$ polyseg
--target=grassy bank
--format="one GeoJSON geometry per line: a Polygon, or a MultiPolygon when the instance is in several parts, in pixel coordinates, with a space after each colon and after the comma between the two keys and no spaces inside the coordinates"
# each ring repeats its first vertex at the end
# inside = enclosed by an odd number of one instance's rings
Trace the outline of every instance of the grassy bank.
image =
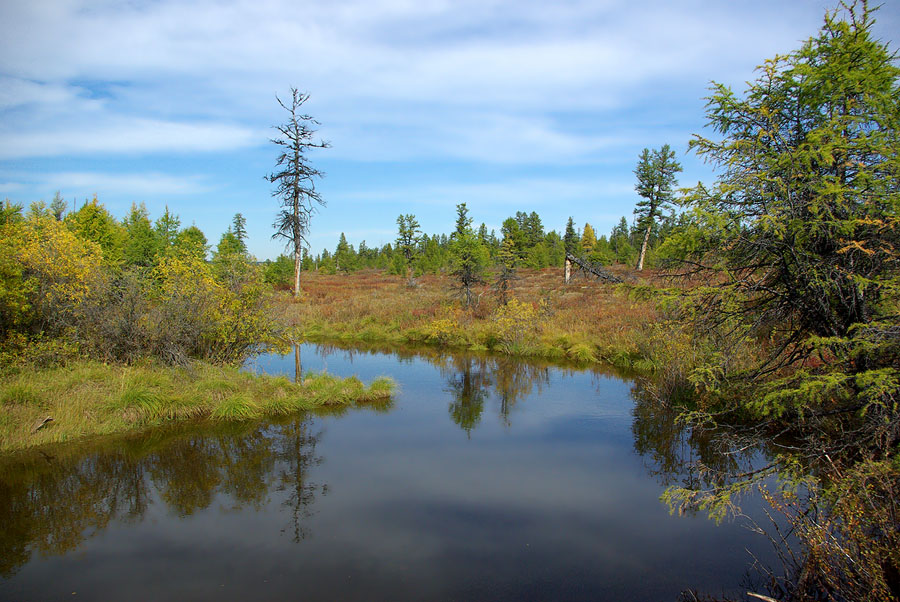
{"type": "Polygon", "coordinates": [[[284,377],[257,376],[234,368],[195,363],[188,368],[171,368],[149,363],[135,366],[109,365],[96,362],[77,362],[66,366],[44,369],[24,368],[0,378],[0,452],[57,442],[70,441],[89,436],[109,434],[191,419],[218,420],[247,420],[269,415],[279,415],[326,406],[346,406],[389,399],[394,387],[391,379],[381,378],[366,386],[356,378],[340,379],[326,374],[310,376],[298,384],[284,377]],[[48,417],[53,418],[36,429],[48,417]]]}
{"type": "Polygon", "coordinates": [[[430,275],[419,278],[415,287],[408,287],[403,278],[372,270],[347,275],[304,274],[302,299],[295,303],[286,293],[281,300],[281,317],[297,336],[310,341],[376,342],[428,344],[453,349],[488,350],[513,356],[611,363],[621,367],[649,369],[647,347],[654,331],[651,325],[663,318],[653,301],[639,298],[634,287],[607,284],[579,277],[566,286],[561,267],[541,270],[521,270],[511,294],[515,301],[503,307],[489,286],[477,291],[481,296],[476,308],[464,311],[457,299],[452,298],[450,278],[430,275]]]}

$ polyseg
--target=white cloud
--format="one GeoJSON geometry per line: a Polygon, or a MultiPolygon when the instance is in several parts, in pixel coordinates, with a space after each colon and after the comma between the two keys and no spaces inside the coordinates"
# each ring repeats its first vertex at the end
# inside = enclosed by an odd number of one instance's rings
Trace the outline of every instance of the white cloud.
{"type": "Polygon", "coordinates": [[[511,209],[535,208],[555,206],[586,197],[602,198],[613,196],[634,195],[634,185],[631,179],[619,181],[604,179],[541,178],[536,177],[507,179],[487,182],[431,185],[412,187],[408,186],[342,193],[335,198],[336,202],[351,201],[355,203],[390,202],[407,206],[428,204],[438,206],[451,207],[461,202],[466,202],[470,208],[489,208],[493,211],[507,212],[511,209]]]}
{"type": "Polygon", "coordinates": [[[258,144],[265,140],[259,133],[244,127],[227,124],[202,122],[182,123],[142,118],[129,119],[122,117],[114,117],[102,123],[61,124],[57,129],[36,129],[5,131],[0,130],[0,159],[105,153],[176,152],[200,152],[232,150],[258,144]]]}
{"type": "Polygon", "coordinates": [[[765,56],[796,47],[797,40],[816,30],[825,0],[777,6],[778,19],[757,2],[624,4],[610,1],[535,2],[467,1],[416,2],[399,0],[304,3],[287,0],[249,0],[142,3],[76,0],[36,0],[4,3],[0,10],[0,72],[7,74],[0,86],[0,108],[40,106],[40,111],[6,126],[0,159],[69,153],[201,151],[227,150],[265,141],[264,127],[281,118],[272,97],[292,82],[313,93],[310,110],[338,133],[342,156],[372,160],[447,156],[478,161],[513,162],[594,160],[600,152],[612,152],[627,133],[612,123],[601,132],[560,128],[550,113],[580,110],[602,125],[612,113],[633,110],[648,100],[678,104],[702,95],[705,80],[715,78],[739,84],[765,56]],[[136,115],[137,127],[128,132],[124,124],[136,115]],[[89,114],[89,128],[80,122],[89,114]]]}
{"type": "Polygon", "coordinates": [[[0,76],[0,111],[13,109],[36,104],[51,104],[59,105],[73,101],[75,96],[71,87],[56,83],[46,84],[16,78],[0,76]]]}
{"type": "Polygon", "coordinates": [[[42,179],[45,188],[65,190],[67,195],[78,198],[96,194],[102,198],[108,195],[179,195],[196,194],[212,189],[202,176],[176,177],[161,173],[105,173],[83,172],[59,172],[48,174],[42,179]]]}
{"type": "Polygon", "coordinates": [[[4,195],[12,192],[24,189],[25,185],[20,182],[8,181],[0,181],[0,195],[4,195]]]}

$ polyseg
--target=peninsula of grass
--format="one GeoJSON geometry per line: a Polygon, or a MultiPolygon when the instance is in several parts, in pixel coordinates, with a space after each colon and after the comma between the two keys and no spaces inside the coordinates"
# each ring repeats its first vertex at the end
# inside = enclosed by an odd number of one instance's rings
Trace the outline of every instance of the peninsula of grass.
{"type": "Polygon", "coordinates": [[[388,378],[379,378],[367,386],[355,377],[341,379],[327,374],[309,375],[298,384],[282,376],[255,375],[234,367],[215,366],[197,362],[186,368],[173,368],[150,363],[130,366],[89,362],[76,362],[69,365],[44,369],[27,367],[0,377],[0,452],[140,429],[186,420],[225,421],[243,421],[326,407],[346,407],[389,400],[396,385],[388,378]]]}

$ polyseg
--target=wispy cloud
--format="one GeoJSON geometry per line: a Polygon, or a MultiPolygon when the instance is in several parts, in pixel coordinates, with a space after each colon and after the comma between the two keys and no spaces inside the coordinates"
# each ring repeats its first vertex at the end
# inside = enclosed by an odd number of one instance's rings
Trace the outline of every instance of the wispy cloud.
{"type": "Polygon", "coordinates": [[[20,131],[0,131],[0,159],[107,153],[186,152],[226,151],[259,144],[260,136],[249,128],[227,124],[198,122],[186,123],[140,118],[130,119],[115,117],[96,124],[79,123],[52,129],[39,129],[20,131]]]}
{"type": "Polygon", "coordinates": [[[95,194],[102,196],[119,194],[140,195],[183,195],[196,194],[209,191],[213,188],[202,176],[184,177],[176,177],[161,173],[129,173],[58,172],[45,175],[41,182],[44,186],[51,189],[62,189],[68,191],[77,197],[95,194]]]}
{"type": "Polygon", "coordinates": [[[462,157],[475,161],[514,162],[592,160],[624,135],[614,122],[604,131],[574,132],[557,126],[550,114],[561,111],[588,111],[600,123],[614,111],[630,111],[647,99],[664,96],[674,105],[702,94],[704,82],[712,77],[740,83],[760,60],[759,47],[787,50],[813,30],[802,22],[821,18],[817,1],[778,6],[779,19],[772,19],[754,3],[652,2],[626,7],[617,2],[448,2],[418,3],[401,0],[301,3],[285,0],[252,0],[134,3],[68,1],[5,3],[0,12],[0,72],[6,73],[0,93],[0,108],[41,105],[41,121],[25,119],[5,128],[0,159],[70,153],[228,150],[264,141],[263,128],[281,118],[271,96],[293,82],[313,92],[314,113],[338,132],[344,156],[369,160],[394,160],[408,156],[462,157]],[[93,112],[91,131],[69,125],[74,103],[93,112]],[[387,130],[386,125],[417,113],[422,119],[387,130]]]}

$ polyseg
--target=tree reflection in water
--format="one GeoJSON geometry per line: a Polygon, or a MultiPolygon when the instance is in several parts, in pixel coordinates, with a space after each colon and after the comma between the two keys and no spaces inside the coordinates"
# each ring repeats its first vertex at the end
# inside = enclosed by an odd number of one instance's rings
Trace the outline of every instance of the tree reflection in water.
{"type": "MultiPolygon", "coordinates": [[[[237,424],[199,427],[195,425],[77,446],[62,446],[0,459],[0,576],[10,577],[36,552],[45,556],[70,552],[114,521],[142,521],[153,503],[179,516],[188,516],[218,503],[237,509],[260,509],[275,492],[289,511],[285,530],[297,543],[309,535],[305,527],[317,496],[326,493],[326,487],[311,482],[311,472],[322,460],[315,453],[322,434],[314,432],[310,416],[294,416],[275,423],[237,424]]],[[[739,440],[732,433],[688,428],[676,420],[676,413],[654,398],[637,381],[633,390],[634,403],[631,428],[636,452],[642,457],[647,469],[663,486],[677,485],[695,490],[724,485],[726,476],[744,473],[769,452],[759,441],[739,440]]],[[[475,354],[447,354],[436,350],[358,349],[354,351],[322,347],[316,351],[323,355],[342,351],[352,363],[354,353],[392,353],[399,362],[427,361],[438,368],[449,397],[448,413],[452,421],[469,435],[482,423],[486,412],[495,412],[504,425],[511,428],[516,405],[550,384],[551,373],[556,380],[582,372],[566,366],[475,354]]],[[[607,372],[599,368],[590,369],[599,386],[607,372]]],[[[297,370],[300,349],[295,349],[293,359],[297,370]]],[[[389,404],[373,409],[389,410],[389,404]]],[[[349,411],[341,406],[334,413],[349,411]]]]}
{"type": "Polygon", "coordinates": [[[498,403],[497,413],[507,426],[511,426],[511,414],[517,402],[532,393],[535,389],[540,393],[549,382],[551,366],[567,375],[571,371],[558,364],[527,361],[506,356],[492,356],[474,353],[451,353],[431,347],[411,348],[358,343],[351,347],[332,344],[316,344],[317,354],[324,358],[339,352],[343,353],[343,360],[352,364],[356,355],[389,353],[400,363],[408,364],[416,360],[424,360],[438,368],[447,385],[443,390],[452,396],[448,411],[453,422],[469,434],[480,424],[486,402],[494,398],[498,403]]]}
{"type": "MultiPolygon", "coordinates": [[[[755,473],[773,457],[773,442],[755,431],[721,425],[714,428],[705,428],[701,425],[690,425],[678,419],[679,411],[658,398],[638,378],[631,392],[634,400],[632,430],[635,451],[641,456],[648,473],[664,487],[679,487],[689,491],[722,490],[740,482],[743,476],[755,473]]],[[[697,511],[691,508],[682,508],[688,512],[697,511]]]]}
{"type": "Polygon", "coordinates": [[[289,507],[294,542],[307,536],[303,523],[318,492],[325,490],[309,481],[309,470],[320,462],[314,451],[321,434],[312,432],[309,416],[296,416],[276,424],[226,424],[203,428],[192,427],[160,431],[94,445],[95,449],[87,450],[82,446],[64,446],[2,459],[0,466],[0,576],[10,577],[37,552],[42,555],[63,554],[73,550],[114,521],[141,521],[154,499],[154,492],[169,511],[183,517],[207,508],[224,497],[234,509],[263,507],[271,490],[288,492],[284,504],[289,507]]]}
{"type": "Polygon", "coordinates": [[[517,402],[531,393],[535,386],[540,390],[549,380],[549,370],[547,366],[524,362],[510,358],[464,355],[444,356],[437,363],[447,383],[446,390],[452,397],[449,407],[449,413],[454,423],[471,435],[471,431],[480,423],[486,400],[491,399],[491,392],[498,402],[498,412],[505,425],[511,426],[510,415],[517,402]]]}

